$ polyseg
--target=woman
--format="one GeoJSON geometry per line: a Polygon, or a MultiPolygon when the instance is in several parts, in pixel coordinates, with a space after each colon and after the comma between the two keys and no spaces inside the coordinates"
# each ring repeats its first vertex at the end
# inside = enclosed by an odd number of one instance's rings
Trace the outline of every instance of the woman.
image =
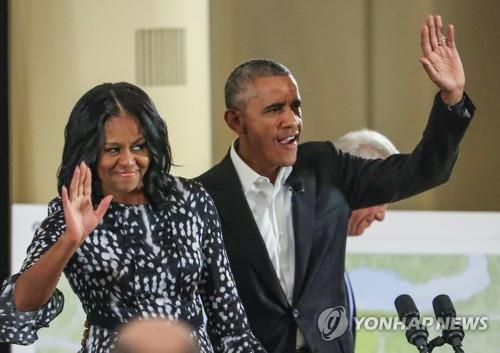
{"type": "Polygon", "coordinates": [[[63,271],[83,306],[90,328],[81,352],[109,352],[115,339],[117,326],[134,318],[159,316],[186,321],[192,325],[202,352],[254,352],[263,350],[250,331],[233,279],[223,245],[218,217],[212,200],[200,185],[192,181],[171,176],[169,170],[172,163],[166,126],[149,97],[139,88],[127,83],[100,85],[90,90],[78,101],[71,114],[65,130],[65,143],[62,162],[58,175],[59,196],[49,203],[49,215],[37,230],[20,272],[5,281],[0,300],[0,340],[23,344],[35,342],[37,329],[46,325],[61,312],[64,298],[55,287],[63,271]]]}

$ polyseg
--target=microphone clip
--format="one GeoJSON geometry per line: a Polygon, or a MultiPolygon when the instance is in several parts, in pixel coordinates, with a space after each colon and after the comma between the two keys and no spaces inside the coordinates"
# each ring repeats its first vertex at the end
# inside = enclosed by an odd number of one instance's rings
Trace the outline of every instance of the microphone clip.
{"type": "Polygon", "coordinates": [[[298,181],[297,182],[293,182],[289,183],[290,191],[292,191],[292,195],[295,195],[300,194],[305,192],[305,190],[302,182],[298,181]]]}

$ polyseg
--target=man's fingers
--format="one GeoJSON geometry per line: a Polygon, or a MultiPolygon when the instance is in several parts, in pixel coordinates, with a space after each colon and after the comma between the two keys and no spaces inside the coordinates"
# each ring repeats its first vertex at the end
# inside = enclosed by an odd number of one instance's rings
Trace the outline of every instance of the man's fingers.
{"type": "Polygon", "coordinates": [[[348,226],[347,234],[350,235],[354,234],[353,233],[353,225],[351,221],[351,219],[349,219],[348,226]]]}
{"type": "Polygon", "coordinates": [[[421,36],[421,43],[422,51],[424,56],[428,56],[432,53],[432,49],[430,44],[429,35],[429,30],[427,26],[428,25],[423,25],[420,32],[421,36]]]}
{"type": "Polygon", "coordinates": [[[433,51],[434,50],[438,47],[438,39],[436,35],[436,28],[434,16],[430,15],[426,17],[426,24],[428,28],[429,32],[430,43],[433,51]]]}
{"type": "Polygon", "coordinates": [[[351,236],[355,236],[359,235],[358,232],[358,228],[360,223],[360,219],[358,215],[355,211],[350,217],[348,223],[348,232],[347,234],[351,236]]]}
{"type": "MultiPolygon", "coordinates": [[[[450,47],[448,38],[447,37],[444,33],[442,20],[441,17],[442,16],[436,15],[437,18],[439,30],[437,34],[438,38],[438,44],[441,46],[446,46],[450,47]]],[[[448,29],[447,34],[449,34],[449,24],[447,27],[448,29]]]]}
{"type": "Polygon", "coordinates": [[[447,45],[451,48],[455,48],[455,39],[454,26],[451,24],[450,23],[447,27],[447,45]]]}
{"type": "Polygon", "coordinates": [[[360,223],[358,219],[357,221],[353,226],[351,235],[356,236],[357,236],[361,235],[361,231],[360,226],[361,228],[361,221],[360,223]]]}
{"type": "Polygon", "coordinates": [[[435,15],[434,17],[436,28],[435,26],[437,40],[438,42],[438,46],[444,46],[446,43],[446,38],[444,34],[443,33],[443,26],[442,19],[440,15],[435,15]]]}
{"type": "Polygon", "coordinates": [[[440,15],[435,15],[434,17],[436,28],[435,26],[436,31],[436,35],[438,39],[438,42],[441,37],[444,37],[443,34],[442,30],[443,26],[442,19],[440,15]]]}
{"type": "Polygon", "coordinates": [[[434,79],[437,75],[438,74],[429,60],[425,57],[420,57],[422,58],[419,58],[420,63],[422,64],[425,70],[431,79],[434,81],[434,79]]]}
{"type": "Polygon", "coordinates": [[[108,209],[113,197],[112,195],[108,195],[102,199],[97,208],[95,211],[96,217],[97,217],[99,221],[101,221],[108,209]]]}

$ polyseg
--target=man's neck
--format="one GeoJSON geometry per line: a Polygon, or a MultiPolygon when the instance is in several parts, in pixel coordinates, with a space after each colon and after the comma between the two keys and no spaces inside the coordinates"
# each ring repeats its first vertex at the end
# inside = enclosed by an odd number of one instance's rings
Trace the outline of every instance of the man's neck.
{"type": "Polygon", "coordinates": [[[255,172],[260,175],[268,178],[273,185],[275,182],[280,169],[280,167],[272,166],[266,166],[259,162],[255,162],[250,158],[246,157],[244,153],[240,153],[240,152],[236,146],[236,152],[243,162],[255,172]]]}

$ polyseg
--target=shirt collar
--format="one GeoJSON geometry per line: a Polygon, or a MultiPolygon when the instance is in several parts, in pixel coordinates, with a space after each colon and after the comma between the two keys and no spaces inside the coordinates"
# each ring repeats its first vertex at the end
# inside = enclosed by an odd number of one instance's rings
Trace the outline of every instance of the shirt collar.
{"type": "MultiPolygon", "coordinates": [[[[243,161],[237,152],[235,146],[237,139],[234,139],[232,143],[230,151],[230,157],[238,175],[245,195],[255,183],[259,180],[263,179],[269,181],[269,179],[257,173],[243,161]]],[[[275,187],[277,186],[281,187],[286,181],[293,169],[293,166],[288,166],[284,167],[281,167],[278,173],[275,183],[275,187]]]]}

